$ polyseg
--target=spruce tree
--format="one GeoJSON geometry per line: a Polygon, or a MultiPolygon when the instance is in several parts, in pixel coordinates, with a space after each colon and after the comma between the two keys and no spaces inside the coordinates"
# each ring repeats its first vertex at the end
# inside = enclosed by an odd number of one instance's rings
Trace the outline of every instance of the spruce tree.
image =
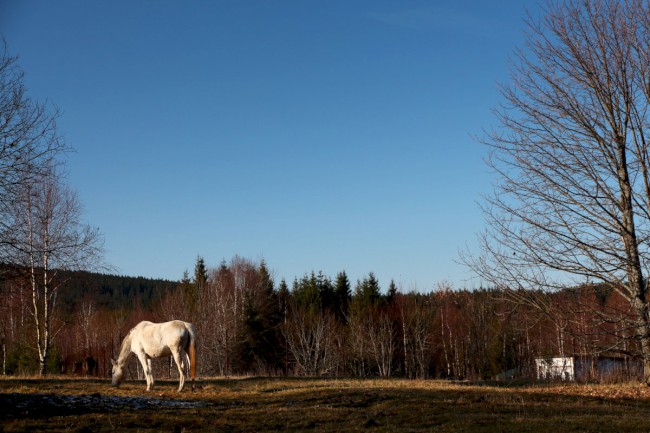
{"type": "Polygon", "coordinates": [[[348,315],[351,295],[351,285],[349,280],[345,271],[342,271],[337,274],[334,291],[334,311],[336,318],[340,321],[345,321],[345,319],[348,315]]]}
{"type": "Polygon", "coordinates": [[[205,289],[208,280],[207,271],[203,257],[198,254],[195,266],[194,277],[192,284],[186,286],[188,290],[186,293],[188,302],[192,310],[195,310],[198,304],[199,296],[205,289]]]}
{"type": "Polygon", "coordinates": [[[394,280],[391,279],[388,289],[386,297],[386,300],[388,304],[392,304],[397,294],[397,287],[394,281],[394,280]]]}
{"type": "Polygon", "coordinates": [[[274,288],[274,283],[264,261],[262,261],[257,271],[258,277],[258,282],[254,290],[246,294],[244,309],[244,317],[236,355],[242,372],[250,372],[256,369],[266,368],[268,374],[278,367],[279,338],[280,334],[279,327],[282,317],[277,294],[274,288]]]}
{"type": "Polygon", "coordinates": [[[293,297],[298,305],[305,308],[310,311],[315,313],[319,311],[321,307],[321,295],[319,289],[317,278],[314,272],[312,270],[311,274],[305,274],[301,280],[294,282],[293,297]]]}
{"type": "Polygon", "coordinates": [[[381,298],[380,288],[379,283],[373,272],[370,272],[366,278],[362,281],[358,281],[355,290],[355,300],[365,306],[376,305],[380,302],[381,298]]]}
{"type": "Polygon", "coordinates": [[[334,287],[330,279],[326,276],[320,271],[316,278],[316,287],[317,287],[320,299],[320,307],[321,311],[329,310],[333,310],[334,298],[334,287]]]}
{"type": "Polygon", "coordinates": [[[205,287],[207,283],[208,278],[207,271],[203,257],[199,255],[196,261],[194,277],[194,283],[196,286],[197,293],[201,292],[205,287]]]}

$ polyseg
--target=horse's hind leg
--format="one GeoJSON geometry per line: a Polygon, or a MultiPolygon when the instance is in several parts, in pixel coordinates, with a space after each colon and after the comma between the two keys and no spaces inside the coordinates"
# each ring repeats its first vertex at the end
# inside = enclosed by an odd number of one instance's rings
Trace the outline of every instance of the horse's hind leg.
{"type": "Polygon", "coordinates": [[[175,350],[177,351],[172,351],[172,355],[177,366],[179,374],[179,385],[178,392],[181,392],[184,386],[185,378],[184,370],[183,365],[179,351],[175,350]]]}
{"type": "MultiPolygon", "coordinates": [[[[186,374],[188,378],[191,376],[191,362],[189,354],[185,351],[185,360],[187,361],[185,367],[187,367],[183,370],[186,371],[186,374]]],[[[191,381],[192,386],[192,390],[193,392],[195,391],[195,387],[194,378],[192,378],[191,381]]]]}

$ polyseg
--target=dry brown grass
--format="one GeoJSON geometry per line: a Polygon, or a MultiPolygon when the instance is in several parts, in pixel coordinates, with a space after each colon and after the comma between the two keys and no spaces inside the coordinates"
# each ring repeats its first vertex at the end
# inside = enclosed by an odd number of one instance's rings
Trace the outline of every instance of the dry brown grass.
{"type": "Polygon", "coordinates": [[[110,386],[109,380],[54,378],[0,379],[0,431],[113,432],[117,431],[160,432],[245,432],[298,431],[331,432],[347,431],[406,432],[432,431],[443,432],[537,432],[545,431],[608,432],[650,432],[650,388],[636,384],[606,385],[557,384],[518,386],[500,386],[434,381],[331,379],[231,378],[204,379],[198,382],[199,388],[194,394],[188,388],[181,394],[175,393],[176,381],[158,381],[153,392],[146,393],[144,382],[129,382],[117,389],[110,386]],[[120,407],[111,406],[116,400],[125,403],[120,407]]]}

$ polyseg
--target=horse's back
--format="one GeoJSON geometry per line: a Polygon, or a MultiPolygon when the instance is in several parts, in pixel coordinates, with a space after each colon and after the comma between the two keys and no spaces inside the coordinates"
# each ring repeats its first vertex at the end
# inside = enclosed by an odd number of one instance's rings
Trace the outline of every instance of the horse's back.
{"type": "Polygon", "coordinates": [[[154,323],[150,321],[140,321],[137,325],[133,327],[131,331],[133,332],[133,331],[142,329],[151,325],[154,325],[154,323]]]}
{"type": "Polygon", "coordinates": [[[178,331],[186,329],[188,325],[193,326],[186,322],[178,320],[173,320],[166,322],[156,323],[149,321],[141,321],[134,327],[132,331],[138,330],[143,333],[145,330],[150,333],[156,332],[169,333],[178,330],[178,331]]]}
{"type": "Polygon", "coordinates": [[[173,320],[173,321],[162,323],[160,327],[160,332],[163,339],[170,345],[177,345],[184,349],[186,348],[190,341],[194,336],[194,327],[189,323],[178,320],[173,320]]]}
{"type": "Polygon", "coordinates": [[[169,353],[168,348],[173,350],[178,348],[186,350],[189,344],[195,337],[194,326],[190,323],[178,320],[174,320],[169,322],[155,323],[148,321],[143,321],[134,327],[132,331],[135,345],[142,347],[148,355],[154,357],[165,356],[169,353]]]}

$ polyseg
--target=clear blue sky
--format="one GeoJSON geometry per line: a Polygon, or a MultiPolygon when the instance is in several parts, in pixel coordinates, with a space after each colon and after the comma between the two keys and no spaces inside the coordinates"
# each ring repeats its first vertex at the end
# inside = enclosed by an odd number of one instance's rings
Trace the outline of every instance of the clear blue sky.
{"type": "Polygon", "coordinates": [[[496,122],[489,110],[500,102],[497,84],[508,80],[508,57],[522,44],[525,10],[538,11],[537,2],[513,0],[493,2],[478,0],[412,1],[42,1],[0,0],[0,30],[12,54],[19,55],[30,97],[54,102],[63,113],[58,127],[75,151],[69,158],[69,182],[83,200],[85,219],[105,234],[106,259],[120,274],[179,279],[185,269],[191,271],[199,253],[211,267],[236,255],[267,262],[277,281],[320,270],[332,277],[344,269],[353,281],[374,271],[384,290],[392,277],[403,290],[429,290],[444,280],[458,288],[478,286],[458,260],[458,250],[472,247],[484,223],[476,201],[491,188],[491,175],[483,162],[486,151],[473,137],[496,122]]]}

